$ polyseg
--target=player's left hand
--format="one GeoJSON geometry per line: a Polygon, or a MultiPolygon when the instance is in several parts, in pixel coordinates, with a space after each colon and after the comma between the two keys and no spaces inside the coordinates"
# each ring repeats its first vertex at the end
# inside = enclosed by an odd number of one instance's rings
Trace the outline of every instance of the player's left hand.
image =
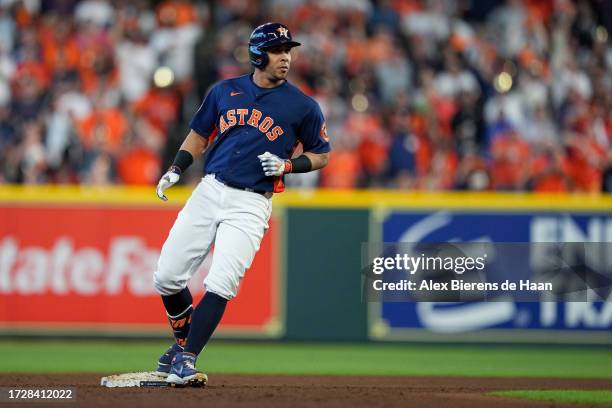
{"type": "Polygon", "coordinates": [[[261,162],[262,167],[265,175],[268,176],[279,176],[283,175],[286,171],[286,161],[273,154],[269,152],[266,152],[258,156],[261,162]]]}

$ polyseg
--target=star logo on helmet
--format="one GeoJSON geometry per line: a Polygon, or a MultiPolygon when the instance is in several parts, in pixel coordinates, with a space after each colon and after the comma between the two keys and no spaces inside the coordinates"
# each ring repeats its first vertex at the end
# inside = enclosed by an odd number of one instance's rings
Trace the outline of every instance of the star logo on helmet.
{"type": "Polygon", "coordinates": [[[276,30],[278,31],[280,36],[282,37],[289,38],[288,33],[289,35],[289,32],[287,28],[283,27],[280,27],[276,30]]]}

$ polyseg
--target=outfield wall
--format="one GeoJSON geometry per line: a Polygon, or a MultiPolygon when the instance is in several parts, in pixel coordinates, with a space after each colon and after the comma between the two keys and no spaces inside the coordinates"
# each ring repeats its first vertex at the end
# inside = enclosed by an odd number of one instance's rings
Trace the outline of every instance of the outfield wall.
{"type": "MultiPolygon", "coordinates": [[[[220,327],[219,336],[254,338],[283,338],[299,340],[484,341],[572,342],[612,344],[612,302],[586,303],[476,303],[455,305],[428,303],[366,303],[361,300],[361,243],[406,240],[432,242],[486,240],[497,242],[612,242],[612,196],[449,193],[405,193],[371,190],[362,192],[348,191],[287,192],[274,197],[274,215],[262,248],[220,327]]],[[[152,287],[151,276],[161,244],[190,189],[173,188],[169,203],[159,202],[152,188],[0,187],[0,334],[67,334],[109,336],[168,336],[162,306],[152,287]]],[[[201,282],[210,262],[207,258],[190,285],[197,298],[201,293],[201,282]]]]}

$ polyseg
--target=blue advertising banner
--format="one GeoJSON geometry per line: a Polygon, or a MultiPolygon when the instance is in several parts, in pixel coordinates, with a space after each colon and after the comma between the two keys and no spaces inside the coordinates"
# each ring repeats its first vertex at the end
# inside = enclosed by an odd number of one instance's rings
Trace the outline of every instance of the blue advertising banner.
{"type": "MultiPolygon", "coordinates": [[[[456,302],[452,303],[420,302],[382,302],[371,308],[370,323],[371,337],[377,339],[451,340],[543,341],[599,343],[612,344],[612,300],[604,302],[456,302]]],[[[608,213],[555,213],[537,212],[529,213],[440,211],[424,213],[399,211],[390,213],[382,222],[382,241],[387,243],[396,242],[600,242],[612,242],[612,215],[608,213]]]]}

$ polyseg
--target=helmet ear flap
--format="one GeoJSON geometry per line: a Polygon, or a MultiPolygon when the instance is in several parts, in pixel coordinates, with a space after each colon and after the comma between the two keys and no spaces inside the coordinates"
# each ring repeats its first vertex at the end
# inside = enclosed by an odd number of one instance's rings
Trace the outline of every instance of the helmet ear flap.
{"type": "Polygon", "coordinates": [[[262,69],[267,65],[268,61],[268,57],[266,52],[259,49],[257,45],[249,45],[249,55],[251,64],[256,67],[262,69]]]}

